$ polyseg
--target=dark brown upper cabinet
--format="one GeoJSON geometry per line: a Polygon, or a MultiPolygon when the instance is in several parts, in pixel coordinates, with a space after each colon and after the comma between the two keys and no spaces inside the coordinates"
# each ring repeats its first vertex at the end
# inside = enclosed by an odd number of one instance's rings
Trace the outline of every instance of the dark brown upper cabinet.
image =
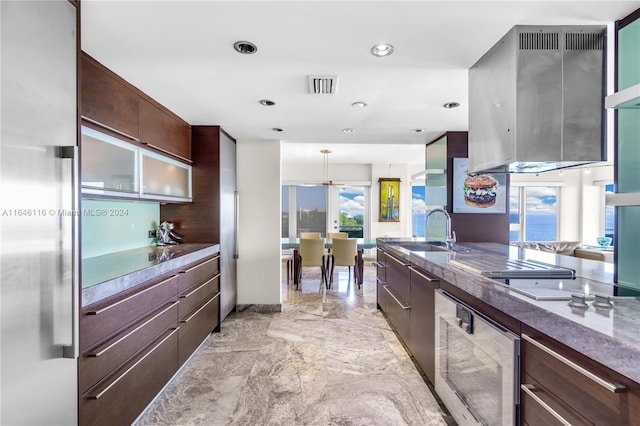
{"type": "Polygon", "coordinates": [[[107,69],[84,52],[81,56],[81,115],[86,119],[133,140],[139,139],[138,109],[139,97],[133,88],[118,76],[107,69]]]}
{"type": "Polygon", "coordinates": [[[140,96],[139,103],[140,142],[150,148],[157,150],[175,157],[179,160],[191,162],[191,130],[189,124],[177,117],[160,108],[151,102],[141,97],[140,96]]]}

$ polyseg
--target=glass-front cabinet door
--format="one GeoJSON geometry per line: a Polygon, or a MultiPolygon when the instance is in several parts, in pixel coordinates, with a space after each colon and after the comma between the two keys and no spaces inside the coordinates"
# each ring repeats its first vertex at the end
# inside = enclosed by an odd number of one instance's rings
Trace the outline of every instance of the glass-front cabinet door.
{"type": "Polygon", "coordinates": [[[88,194],[113,195],[123,197],[138,197],[139,186],[138,175],[138,147],[90,128],[82,126],[81,184],[83,193],[88,194]]]}
{"type": "Polygon", "coordinates": [[[140,196],[142,198],[175,200],[178,201],[191,201],[192,196],[191,179],[191,166],[174,160],[144,149],[140,149],[142,185],[140,196]]]}

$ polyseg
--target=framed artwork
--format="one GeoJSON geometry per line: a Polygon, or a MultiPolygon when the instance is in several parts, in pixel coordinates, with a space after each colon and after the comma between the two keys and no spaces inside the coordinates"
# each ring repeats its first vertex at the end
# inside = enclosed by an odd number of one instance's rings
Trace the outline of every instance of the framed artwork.
{"type": "Polygon", "coordinates": [[[506,173],[498,173],[470,174],[468,171],[468,158],[453,158],[453,213],[487,213],[500,214],[506,212],[506,173]]]}
{"type": "Polygon", "coordinates": [[[379,181],[380,190],[379,211],[379,222],[399,222],[400,188],[400,178],[380,178],[379,181]]]}

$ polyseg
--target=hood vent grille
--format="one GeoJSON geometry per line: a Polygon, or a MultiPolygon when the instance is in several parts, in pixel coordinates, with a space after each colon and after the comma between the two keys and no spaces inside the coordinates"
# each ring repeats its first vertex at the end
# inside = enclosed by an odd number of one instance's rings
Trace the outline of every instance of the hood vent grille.
{"type": "Polygon", "coordinates": [[[559,33],[543,33],[539,32],[533,33],[528,32],[519,34],[519,50],[559,50],[559,33]]]}
{"type": "Polygon", "coordinates": [[[337,76],[325,76],[312,75],[308,76],[309,94],[335,94],[337,87],[337,76]]]}
{"type": "Polygon", "coordinates": [[[604,46],[604,38],[603,34],[587,33],[565,33],[565,50],[603,50],[604,46]]]}

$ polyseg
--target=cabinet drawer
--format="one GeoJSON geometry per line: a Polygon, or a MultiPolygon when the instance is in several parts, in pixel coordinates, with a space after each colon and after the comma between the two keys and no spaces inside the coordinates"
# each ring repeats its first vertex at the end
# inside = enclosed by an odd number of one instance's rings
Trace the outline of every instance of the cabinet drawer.
{"type": "Polygon", "coordinates": [[[385,285],[384,288],[386,292],[386,308],[385,312],[389,321],[400,337],[406,344],[408,342],[410,321],[410,307],[406,301],[399,297],[389,285],[385,285]]]}
{"type": "Polygon", "coordinates": [[[433,384],[435,379],[435,291],[439,286],[439,280],[422,271],[415,270],[410,267],[411,298],[409,302],[411,307],[410,314],[409,342],[406,343],[411,353],[426,375],[433,384]]]}
{"type": "Polygon", "coordinates": [[[182,365],[202,342],[219,324],[219,316],[220,294],[216,295],[197,308],[189,314],[179,321],[179,364],[182,365]]]}
{"type": "Polygon", "coordinates": [[[178,292],[181,294],[195,286],[203,283],[213,277],[220,272],[220,267],[219,263],[220,257],[218,254],[217,256],[196,264],[188,265],[184,270],[180,271],[178,288],[178,292]]]}
{"type": "Polygon", "coordinates": [[[109,337],[156,308],[169,302],[177,300],[177,292],[178,276],[174,275],[168,278],[153,280],[141,290],[119,298],[113,299],[83,308],[80,322],[81,350],[85,350],[103,341],[109,337]]]}
{"type": "Polygon", "coordinates": [[[193,309],[207,299],[219,292],[220,286],[220,274],[214,275],[214,277],[195,287],[186,291],[179,296],[178,315],[181,320],[183,317],[193,311],[193,309]]]}
{"type": "Polygon", "coordinates": [[[80,392],[83,393],[121,365],[154,340],[169,329],[177,327],[177,321],[178,303],[171,302],[166,306],[162,306],[104,343],[94,347],[83,353],[79,359],[79,380],[80,392]]]}
{"type": "Polygon", "coordinates": [[[386,283],[377,278],[377,289],[376,293],[377,299],[377,304],[378,306],[383,312],[386,311],[386,300],[387,296],[386,291],[384,287],[386,283]]]}
{"type": "Polygon", "coordinates": [[[177,370],[178,362],[177,346],[178,342],[178,328],[166,332],[155,341],[143,352],[126,364],[107,380],[83,395],[81,399],[80,412],[80,425],[120,425],[131,424],[141,412],[158,393],[177,370]]]}
{"type": "Polygon", "coordinates": [[[394,256],[388,255],[386,257],[386,283],[393,288],[396,294],[400,296],[405,301],[410,301],[410,287],[409,262],[402,259],[395,258],[394,256]]]}
{"type": "Polygon", "coordinates": [[[376,268],[377,277],[381,282],[386,282],[386,253],[382,250],[376,247],[376,262],[377,270],[376,268]]]}
{"type": "MultiPolygon", "coordinates": [[[[564,404],[555,408],[563,417],[566,411],[574,410],[590,422],[597,424],[632,424],[639,421],[640,398],[637,392],[637,386],[594,362],[588,363],[584,360],[579,360],[566,348],[546,337],[538,335],[522,334],[522,365],[523,375],[533,383],[528,383],[523,379],[523,386],[531,385],[535,395],[540,394],[542,400],[547,395],[551,395],[564,404]]],[[[553,399],[549,399],[548,405],[553,406],[553,399]]]]}
{"type": "Polygon", "coordinates": [[[526,424],[533,425],[551,425],[565,426],[567,422],[572,425],[591,425],[588,421],[570,408],[565,403],[543,388],[534,380],[529,376],[523,373],[522,382],[527,384],[521,386],[521,421],[526,424]]]}

